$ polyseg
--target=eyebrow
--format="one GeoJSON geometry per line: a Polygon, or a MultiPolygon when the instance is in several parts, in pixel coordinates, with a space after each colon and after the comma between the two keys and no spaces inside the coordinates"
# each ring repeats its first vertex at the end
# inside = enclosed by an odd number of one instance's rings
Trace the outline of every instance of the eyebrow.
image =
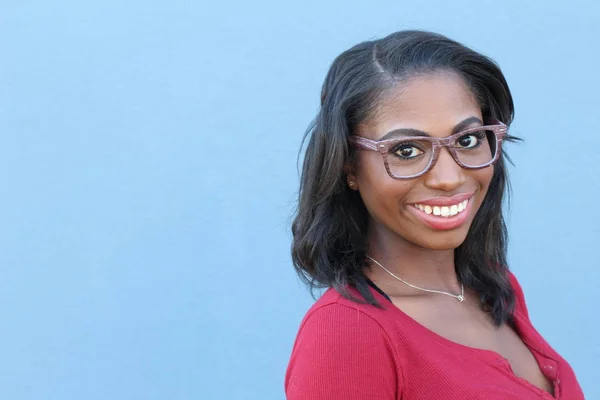
{"type": "MultiPolygon", "coordinates": [[[[377,140],[380,141],[394,138],[400,136],[408,137],[419,136],[423,136],[430,137],[431,135],[423,131],[415,129],[407,128],[401,128],[390,131],[381,138],[377,140]]],[[[453,129],[451,134],[457,133],[476,123],[483,125],[483,122],[478,117],[472,116],[462,121],[456,125],[453,129]]]]}

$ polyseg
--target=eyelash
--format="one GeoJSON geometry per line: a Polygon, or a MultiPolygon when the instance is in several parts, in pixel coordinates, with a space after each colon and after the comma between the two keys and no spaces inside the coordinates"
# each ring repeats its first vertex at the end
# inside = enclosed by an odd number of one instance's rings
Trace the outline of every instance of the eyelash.
{"type": "MultiPolygon", "coordinates": [[[[415,147],[420,150],[424,151],[417,143],[413,142],[404,142],[395,146],[389,150],[390,153],[394,153],[397,152],[399,148],[410,146],[415,147]]],[[[467,133],[457,138],[457,141],[466,136],[470,136],[472,135],[476,137],[480,142],[477,144],[480,145],[482,141],[486,139],[486,135],[484,132],[476,131],[475,132],[467,133]]]]}
{"type": "Polygon", "coordinates": [[[486,136],[485,132],[480,132],[476,131],[476,132],[469,133],[459,137],[456,142],[457,142],[462,138],[466,136],[472,136],[476,137],[478,143],[474,146],[469,148],[470,149],[478,148],[482,145],[484,140],[486,140],[486,136]]]}
{"type": "Polygon", "coordinates": [[[400,144],[399,144],[394,147],[390,149],[390,152],[396,153],[398,151],[402,148],[407,147],[414,147],[420,150],[421,151],[425,151],[415,142],[404,142],[400,144]]]}

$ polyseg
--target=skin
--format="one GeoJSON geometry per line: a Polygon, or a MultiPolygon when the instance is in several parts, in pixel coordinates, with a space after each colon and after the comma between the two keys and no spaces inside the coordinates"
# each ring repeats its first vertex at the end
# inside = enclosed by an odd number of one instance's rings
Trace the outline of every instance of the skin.
{"type": "MultiPolygon", "coordinates": [[[[359,192],[370,215],[367,236],[370,249],[369,254],[402,279],[420,287],[460,294],[460,287],[454,267],[454,251],[465,239],[475,214],[484,200],[494,172],[493,167],[476,170],[466,170],[457,165],[447,149],[443,149],[434,167],[427,174],[408,180],[394,180],[387,174],[380,153],[373,151],[358,151],[356,164],[347,168],[347,181],[355,183],[349,187],[359,192]],[[413,205],[427,199],[439,197],[448,197],[463,193],[473,194],[470,214],[463,226],[450,230],[434,230],[416,217],[413,205]]],[[[393,278],[375,264],[364,273],[385,292],[396,306],[426,328],[451,341],[467,346],[496,352],[509,361],[516,375],[551,393],[552,386],[541,372],[535,359],[516,332],[507,325],[496,327],[487,313],[481,309],[477,294],[465,289],[465,302],[461,303],[448,296],[424,292],[407,286],[393,278]]],[[[483,121],[480,107],[473,94],[459,76],[450,72],[441,71],[435,73],[413,77],[391,89],[380,102],[374,117],[358,126],[356,134],[374,140],[381,140],[388,132],[401,128],[417,129],[435,137],[449,137],[461,122],[474,117],[483,121]]],[[[482,125],[477,121],[461,128],[461,130],[482,125]]]]}

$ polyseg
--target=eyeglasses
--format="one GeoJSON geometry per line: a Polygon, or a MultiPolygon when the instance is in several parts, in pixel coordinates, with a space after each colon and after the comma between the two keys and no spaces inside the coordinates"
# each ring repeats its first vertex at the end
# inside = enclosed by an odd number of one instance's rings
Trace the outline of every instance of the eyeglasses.
{"type": "Polygon", "coordinates": [[[440,150],[444,147],[448,149],[456,163],[463,168],[473,170],[485,168],[495,163],[500,158],[502,142],[507,133],[507,126],[499,121],[491,121],[494,125],[487,125],[468,129],[444,138],[438,138],[426,136],[415,136],[377,141],[358,136],[350,136],[349,140],[351,144],[357,148],[379,152],[382,156],[385,167],[390,177],[397,179],[408,179],[415,178],[424,174],[431,170],[440,154],[440,150]]]}

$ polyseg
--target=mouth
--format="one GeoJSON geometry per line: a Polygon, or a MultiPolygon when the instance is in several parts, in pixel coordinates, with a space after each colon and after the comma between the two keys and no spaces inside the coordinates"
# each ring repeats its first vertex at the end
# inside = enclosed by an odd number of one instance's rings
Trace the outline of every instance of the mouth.
{"type": "Polygon", "coordinates": [[[429,215],[439,216],[444,218],[453,217],[458,214],[462,213],[466,210],[469,203],[469,199],[464,200],[458,203],[446,206],[433,206],[426,204],[414,204],[413,206],[419,210],[429,215]]]}
{"type": "Polygon", "coordinates": [[[415,217],[429,227],[435,230],[450,230],[458,228],[468,221],[473,209],[473,193],[469,194],[454,196],[450,198],[434,199],[419,203],[411,204],[408,208],[415,217]]]}

